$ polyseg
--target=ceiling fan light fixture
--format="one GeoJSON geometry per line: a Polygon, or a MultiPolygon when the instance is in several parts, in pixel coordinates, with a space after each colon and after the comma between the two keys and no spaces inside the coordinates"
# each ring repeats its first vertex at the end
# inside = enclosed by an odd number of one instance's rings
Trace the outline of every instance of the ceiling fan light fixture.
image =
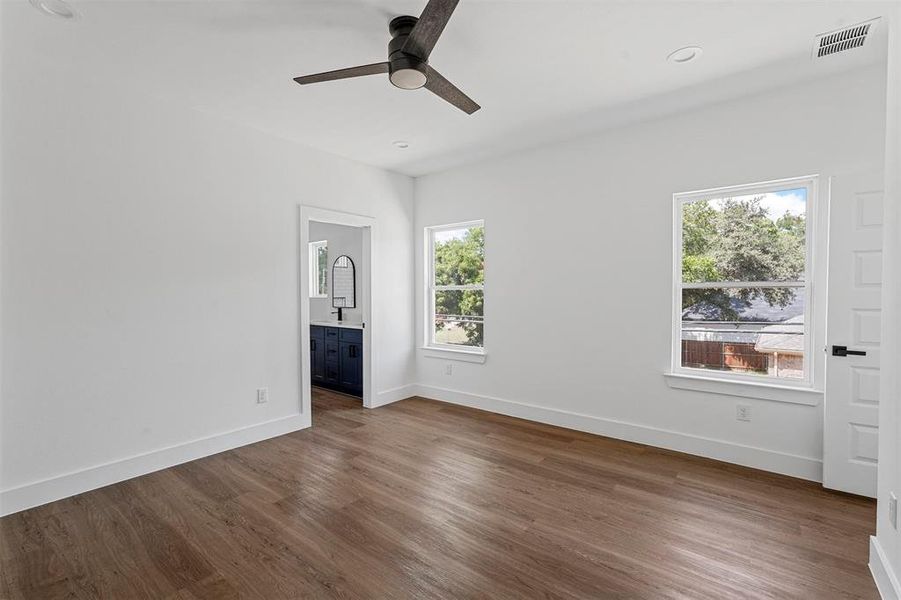
{"type": "Polygon", "coordinates": [[[427,78],[425,74],[419,70],[412,68],[403,68],[391,72],[389,77],[392,84],[400,89],[411,90],[419,89],[425,85],[427,78]]]}
{"type": "Polygon", "coordinates": [[[388,44],[388,61],[373,63],[296,77],[293,81],[302,85],[388,73],[390,83],[399,89],[410,90],[424,88],[467,114],[471,114],[480,109],[479,105],[428,64],[431,52],[460,0],[429,0],[419,18],[408,15],[397,16],[389,22],[390,40],[388,44]]]}

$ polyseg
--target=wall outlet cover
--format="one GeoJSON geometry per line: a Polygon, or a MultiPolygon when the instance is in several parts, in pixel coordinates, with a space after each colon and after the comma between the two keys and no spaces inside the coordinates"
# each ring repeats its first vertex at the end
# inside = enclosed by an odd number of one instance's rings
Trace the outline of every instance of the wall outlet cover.
{"type": "Polygon", "coordinates": [[[736,420],[743,421],[747,422],[751,421],[751,407],[747,405],[737,405],[736,410],[736,420]]]}
{"type": "Polygon", "coordinates": [[[269,396],[268,388],[257,388],[256,402],[259,404],[268,403],[268,394],[269,396]]]}

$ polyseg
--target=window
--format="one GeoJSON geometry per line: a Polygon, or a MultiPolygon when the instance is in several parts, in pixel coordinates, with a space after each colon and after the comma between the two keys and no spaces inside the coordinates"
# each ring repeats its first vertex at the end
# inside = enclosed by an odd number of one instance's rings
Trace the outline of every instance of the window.
{"type": "Polygon", "coordinates": [[[481,352],[484,344],[484,224],[480,221],[454,225],[426,228],[429,262],[427,308],[427,338],[426,343],[428,347],[481,352]]]}
{"type": "Polygon", "coordinates": [[[808,224],[814,198],[815,178],[804,178],[779,182],[675,195],[674,267],[673,372],[687,374],[711,374],[716,377],[794,385],[810,385],[811,323],[810,264],[811,233],[808,224]]]}
{"type": "Polygon", "coordinates": [[[309,242],[309,282],[310,298],[328,298],[328,264],[327,241],[323,241],[309,242]]]}

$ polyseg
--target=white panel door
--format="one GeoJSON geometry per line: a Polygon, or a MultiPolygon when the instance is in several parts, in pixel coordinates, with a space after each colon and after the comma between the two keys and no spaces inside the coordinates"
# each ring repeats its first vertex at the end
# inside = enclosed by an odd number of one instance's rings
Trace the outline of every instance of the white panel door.
{"type": "Polygon", "coordinates": [[[879,371],[881,323],[883,181],[881,172],[837,177],[831,179],[829,252],[828,261],[827,360],[824,408],[824,487],[871,497],[876,496],[878,433],[879,371]]]}

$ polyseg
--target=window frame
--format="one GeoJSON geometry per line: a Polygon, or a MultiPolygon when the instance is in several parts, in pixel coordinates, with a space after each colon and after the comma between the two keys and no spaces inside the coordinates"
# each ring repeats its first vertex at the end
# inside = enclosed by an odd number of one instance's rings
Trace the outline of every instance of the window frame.
{"type": "MultiPolygon", "coordinates": [[[[308,245],[309,255],[309,298],[326,299],[329,297],[328,286],[328,281],[326,278],[326,290],[324,294],[318,293],[318,276],[319,272],[318,257],[318,249],[324,247],[327,253],[328,244],[328,240],[310,241],[308,245]]],[[[328,277],[328,259],[326,262],[326,277],[328,277]]]]}
{"type": "Polygon", "coordinates": [[[673,194],[673,242],[671,326],[672,330],[670,375],[691,379],[743,384],[751,384],[755,387],[767,387],[813,391],[818,378],[815,348],[817,336],[815,330],[817,302],[815,291],[817,269],[815,264],[814,249],[818,243],[818,175],[811,175],[778,180],[678,193],[673,194]],[[721,198],[725,196],[751,195],[789,190],[806,188],[805,268],[802,282],[711,282],[687,284],[682,282],[682,209],[685,204],[695,201],[721,198]],[[682,289],[695,289],[704,287],[718,288],[781,287],[803,288],[805,301],[804,324],[804,378],[796,379],[763,375],[747,375],[733,372],[682,366],[682,289]]]}
{"type": "Polygon", "coordinates": [[[484,282],[480,284],[441,286],[435,286],[435,264],[434,241],[435,234],[440,232],[479,227],[485,228],[485,221],[481,219],[455,223],[424,227],[424,239],[426,263],[425,267],[424,330],[424,342],[423,349],[467,355],[485,356],[485,326],[486,320],[484,312],[486,287],[484,282]],[[483,294],[483,314],[481,320],[483,331],[483,343],[481,347],[450,344],[445,344],[435,341],[435,298],[436,292],[447,290],[481,290],[483,294]]]}

